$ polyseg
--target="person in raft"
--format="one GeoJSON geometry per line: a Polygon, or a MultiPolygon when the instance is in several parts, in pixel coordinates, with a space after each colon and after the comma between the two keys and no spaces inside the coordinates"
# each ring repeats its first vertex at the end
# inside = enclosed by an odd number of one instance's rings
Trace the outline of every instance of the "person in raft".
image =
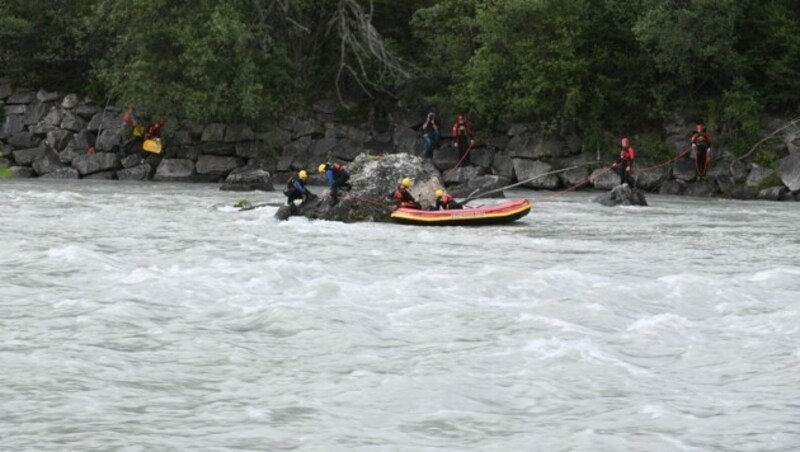
{"type": "Polygon", "coordinates": [[[620,180],[620,185],[627,183],[629,186],[633,187],[634,181],[631,175],[635,156],[635,150],[632,146],[632,143],[630,138],[626,136],[621,139],[621,148],[618,160],[612,165],[612,169],[618,169],[620,180]]]}
{"type": "Polygon", "coordinates": [[[306,186],[305,184],[308,178],[308,173],[304,170],[300,170],[297,174],[288,180],[284,193],[287,197],[287,205],[293,208],[293,209],[297,207],[294,201],[300,198],[301,202],[301,205],[305,203],[310,199],[314,198],[315,196],[306,186]]]}
{"type": "Polygon", "coordinates": [[[338,192],[339,188],[342,188],[349,192],[352,187],[349,182],[350,176],[345,167],[338,163],[323,163],[318,166],[318,173],[324,173],[330,188],[330,205],[335,205],[338,201],[338,192]]]}
{"type": "Polygon", "coordinates": [[[392,197],[398,208],[402,208],[421,209],[421,206],[412,195],[409,190],[413,184],[412,178],[407,177],[402,179],[392,197]]]}
{"type": "Polygon", "coordinates": [[[461,209],[464,207],[459,203],[457,202],[453,196],[446,192],[442,189],[438,189],[434,192],[437,199],[435,206],[430,210],[446,210],[461,209]]]}
{"type": "Polygon", "coordinates": [[[700,123],[696,125],[695,131],[691,138],[691,152],[695,159],[695,162],[698,180],[704,180],[712,158],[712,142],[704,124],[700,123]]]}

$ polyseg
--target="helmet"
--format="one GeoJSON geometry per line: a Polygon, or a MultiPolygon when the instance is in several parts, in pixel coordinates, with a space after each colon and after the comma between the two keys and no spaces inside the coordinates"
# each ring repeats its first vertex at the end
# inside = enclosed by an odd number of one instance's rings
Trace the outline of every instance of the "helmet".
{"type": "Polygon", "coordinates": [[[308,175],[307,171],[303,170],[301,170],[298,172],[298,176],[300,180],[305,181],[308,179],[308,175]]]}
{"type": "Polygon", "coordinates": [[[407,177],[403,179],[402,178],[401,184],[403,187],[410,188],[413,184],[413,182],[411,178],[407,177]]]}
{"type": "Polygon", "coordinates": [[[696,132],[700,133],[701,132],[705,132],[706,128],[704,124],[700,123],[699,122],[696,126],[696,132]]]}
{"type": "Polygon", "coordinates": [[[444,194],[445,193],[443,189],[437,189],[435,192],[436,199],[437,198],[441,198],[444,194]]]}
{"type": "Polygon", "coordinates": [[[318,166],[318,172],[320,173],[324,173],[327,169],[329,164],[323,163],[318,166]]]}
{"type": "Polygon", "coordinates": [[[631,140],[630,138],[626,136],[621,139],[621,146],[625,148],[630,147],[631,145],[631,140]]]}

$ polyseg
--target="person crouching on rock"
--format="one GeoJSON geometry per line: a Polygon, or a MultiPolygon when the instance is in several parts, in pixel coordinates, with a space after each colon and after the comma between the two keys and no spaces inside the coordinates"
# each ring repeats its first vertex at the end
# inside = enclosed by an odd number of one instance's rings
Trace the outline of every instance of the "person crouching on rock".
{"type": "Polygon", "coordinates": [[[299,198],[301,201],[301,205],[305,204],[308,200],[315,197],[306,186],[305,183],[308,178],[308,173],[304,170],[300,170],[297,175],[290,178],[284,191],[284,193],[287,197],[287,205],[294,209],[298,206],[293,202],[299,198]]]}
{"type": "Polygon", "coordinates": [[[631,176],[635,154],[635,150],[632,146],[631,140],[628,136],[621,139],[621,148],[618,160],[612,165],[612,169],[618,169],[620,177],[620,185],[627,183],[633,188],[634,181],[631,176]]]}
{"type": "Polygon", "coordinates": [[[394,193],[392,197],[398,208],[402,208],[421,209],[421,205],[415,199],[409,190],[413,184],[412,178],[406,177],[401,182],[394,193]]]}
{"type": "Polygon", "coordinates": [[[318,173],[324,173],[330,188],[330,205],[332,206],[338,203],[338,189],[342,188],[347,191],[350,191],[352,187],[349,182],[350,176],[345,167],[338,163],[321,163],[318,168],[318,173]]]}
{"type": "Polygon", "coordinates": [[[435,192],[436,199],[437,197],[436,203],[432,210],[446,210],[461,209],[464,207],[459,203],[457,202],[453,196],[446,192],[442,189],[437,189],[435,192]]]}

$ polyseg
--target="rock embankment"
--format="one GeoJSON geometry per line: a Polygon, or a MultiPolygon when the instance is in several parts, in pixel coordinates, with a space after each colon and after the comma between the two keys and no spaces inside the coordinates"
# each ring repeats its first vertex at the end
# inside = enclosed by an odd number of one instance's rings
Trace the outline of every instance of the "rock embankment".
{"type": "MultiPolygon", "coordinates": [[[[0,78],[0,102],[6,116],[0,127],[0,165],[13,177],[28,177],[179,181],[220,182],[223,190],[270,190],[283,184],[291,174],[303,168],[313,173],[312,182],[323,182],[313,171],[324,160],[351,164],[359,154],[380,155],[403,153],[422,156],[424,145],[417,129],[422,117],[402,110],[373,116],[358,124],[336,122],[336,105],[321,101],[304,117],[293,117],[255,129],[243,124],[205,124],[168,117],[163,154],[157,158],[143,153],[139,142],[128,142],[120,107],[102,105],[76,95],[13,87],[9,80],[0,78]]],[[[503,124],[477,135],[477,144],[465,157],[452,147],[449,131],[453,118],[441,117],[442,138],[430,161],[451,193],[462,197],[526,180],[525,189],[560,190],[575,187],[610,190],[619,182],[612,173],[592,174],[589,163],[597,163],[598,155],[584,153],[580,131],[567,129],[557,134],[529,124],[503,124]],[[540,177],[559,169],[575,166],[572,170],[540,177]]],[[[644,191],[679,195],[781,200],[800,199],[800,138],[789,132],[776,138],[779,158],[768,167],[739,161],[723,147],[714,150],[715,159],[705,180],[698,182],[693,162],[685,157],[672,161],[667,157],[653,158],[646,148],[637,145],[636,186],[644,191]]],[[[684,152],[693,125],[686,121],[664,125],[664,143],[676,156],[684,152]]],[[[616,157],[608,150],[600,159],[609,164],[616,157]]]]}

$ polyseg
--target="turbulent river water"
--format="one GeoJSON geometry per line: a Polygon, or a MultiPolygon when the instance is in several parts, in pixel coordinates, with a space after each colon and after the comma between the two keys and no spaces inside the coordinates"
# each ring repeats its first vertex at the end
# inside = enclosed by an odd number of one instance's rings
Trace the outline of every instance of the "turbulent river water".
{"type": "MultiPolygon", "coordinates": [[[[510,227],[428,228],[387,224],[346,224],[298,219],[276,223],[271,206],[242,213],[229,207],[244,195],[220,192],[212,185],[39,181],[2,181],[0,185],[0,450],[312,450],[667,451],[800,450],[800,204],[649,196],[650,208],[607,208],[591,202],[593,193],[580,193],[537,204],[531,214],[510,227]]],[[[253,202],[280,202],[279,193],[244,194],[253,202]]],[[[533,201],[548,193],[517,192],[533,201]]]]}

